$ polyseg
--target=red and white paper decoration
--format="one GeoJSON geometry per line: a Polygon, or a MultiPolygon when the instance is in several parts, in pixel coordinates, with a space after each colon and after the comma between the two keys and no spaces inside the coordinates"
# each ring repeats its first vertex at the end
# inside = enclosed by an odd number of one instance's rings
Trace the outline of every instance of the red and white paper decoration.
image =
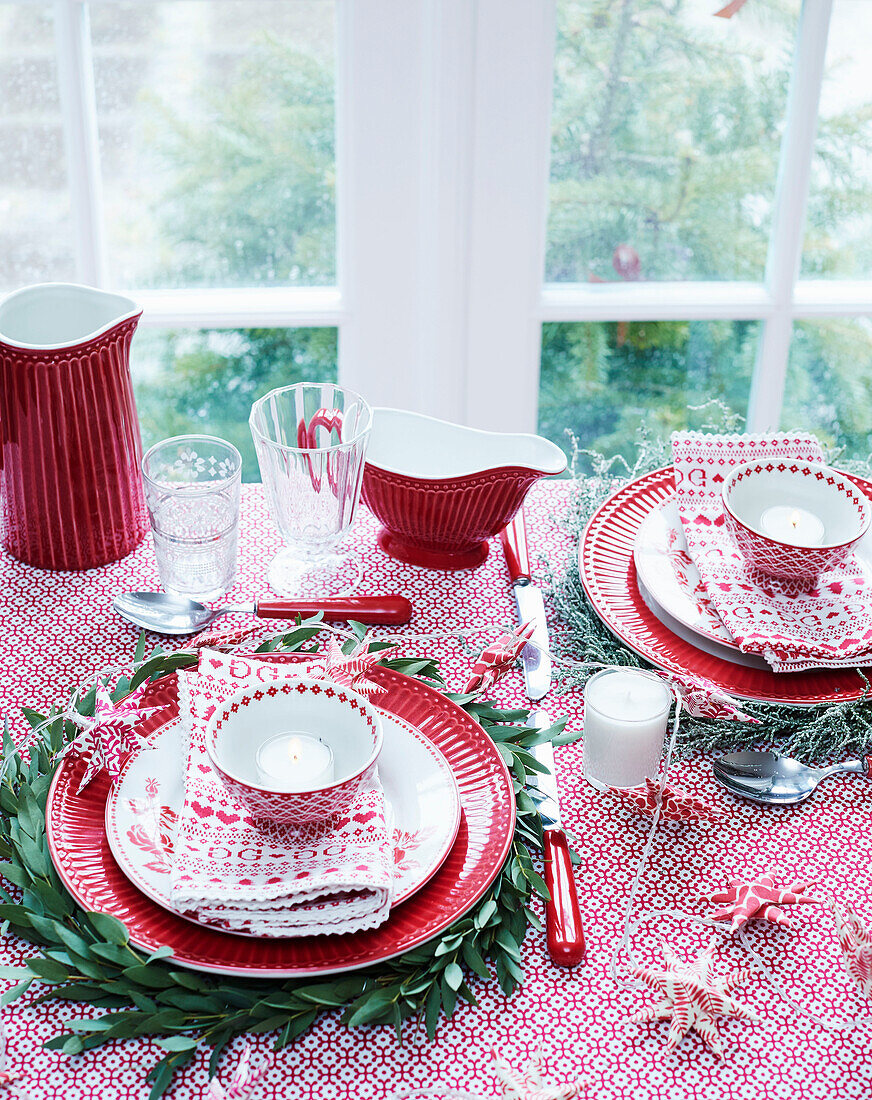
{"type": "Polygon", "coordinates": [[[115,704],[106,688],[101,682],[97,689],[94,716],[84,720],[86,725],[71,747],[73,751],[87,758],[87,765],[78,789],[80,793],[104,768],[113,780],[118,776],[124,758],[142,739],[138,737],[133,728],[141,718],[150,713],[150,709],[140,709],[139,705],[146,690],[146,684],[142,685],[115,704]]]}
{"type": "Polygon", "coordinates": [[[680,822],[693,823],[703,820],[721,820],[725,815],[724,811],[690,795],[668,783],[664,784],[646,777],[645,785],[631,788],[608,787],[609,792],[618,798],[623,805],[643,816],[653,818],[659,802],[661,819],[680,822]]]}
{"type": "Polygon", "coordinates": [[[267,1068],[266,1064],[258,1070],[254,1070],[251,1065],[252,1048],[247,1042],[238,1062],[233,1071],[227,1086],[222,1085],[217,1076],[213,1077],[210,1081],[203,1100],[248,1100],[252,1089],[267,1068]]]}
{"type": "Polygon", "coordinates": [[[495,1073],[502,1086],[504,1100],[572,1100],[582,1095],[581,1087],[576,1081],[553,1085],[547,1083],[543,1075],[544,1065],[541,1051],[526,1065],[518,1069],[513,1068],[508,1062],[496,1049],[492,1048],[495,1065],[495,1073]]]}
{"type": "Polygon", "coordinates": [[[473,665],[468,678],[463,688],[463,693],[486,692],[501,680],[511,669],[532,636],[535,628],[535,623],[530,620],[509,633],[502,635],[490,646],[485,649],[473,665]]]}
{"type": "Polygon", "coordinates": [[[872,929],[849,904],[841,908],[834,900],[830,904],[835,919],[839,942],[847,972],[856,985],[861,995],[866,998],[872,998],[872,929]]]}
{"type": "Polygon", "coordinates": [[[777,886],[775,876],[770,873],[765,873],[752,878],[737,877],[730,880],[728,889],[712,893],[706,899],[721,906],[710,915],[714,920],[731,920],[731,931],[735,931],[751,920],[757,919],[764,920],[786,927],[792,927],[791,921],[783,911],[782,906],[798,904],[820,904],[816,899],[809,897],[804,892],[815,884],[795,882],[785,886],[777,886]]]}
{"type": "Polygon", "coordinates": [[[717,943],[714,939],[693,962],[685,962],[667,943],[663,945],[666,966],[662,969],[633,966],[630,973],[661,999],[630,1018],[630,1022],[636,1023],[664,1019],[672,1019],[665,1052],[671,1053],[691,1031],[695,1031],[718,1058],[724,1057],[717,1025],[717,1019],[732,1017],[754,1022],[759,1018],[751,1009],[735,1000],[730,994],[748,977],[743,972],[719,979],[712,974],[712,958],[717,943]]]}

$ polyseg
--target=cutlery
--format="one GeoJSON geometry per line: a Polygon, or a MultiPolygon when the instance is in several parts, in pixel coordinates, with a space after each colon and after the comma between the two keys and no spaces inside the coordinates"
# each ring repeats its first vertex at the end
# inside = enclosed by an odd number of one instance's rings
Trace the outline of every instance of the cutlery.
{"type": "Polygon", "coordinates": [[[872,755],[860,760],[852,760],[822,768],[807,766],[796,760],[767,751],[744,751],[726,755],[714,761],[713,768],[715,779],[732,793],[757,802],[775,805],[795,805],[807,799],[824,779],[839,773],[853,773],[872,778],[872,755]]]}
{"type": "Polygon", "coordinates": [[[122,593],[114,598],[112,606],[121,615],[142,628],[168,635],[188,634],[200,631],[220,616],[231,613],[255,615],[261,618],[290,619],[300,615],[304,617],[322,612],[326,620],[339,621],[353,620],[371,624],[401,625],[409,621],[413,609],[410,600],[397,594],[305,600],[262,600],[252,603],[211,608],[194,600],[159,592],[135,591],[122,593]]]}
{"type": "MultiPolygon", "coordinates": [[[[553,746],[549,741],[530,748],[532,754],[548,773],[530,773],[531,793],[543,819],[544,879],[551,897],[546,904],[546,937],[549,955],[556,966],[572,967],[583,961],[586,950],[577,891],[567,839],[561,825],[559,798],[555,775],[553,746]]],[[[528,644],[521,653],[526,691],[531,701],[538,701],[549,691],[551,683],[551,662],[548,650],[548,634],[541,589],[533,582],[529,559],[525,519],[522,508],[500,536],[513,587],[519,623],[534,621],[533,645],[528,644]]],[[[552,724],[545,710],[537,710],[530,714],[529,724],[541,730],[552,724]]]]}
{"type": "Polygon", "coordinates": [[[521,653],[527,696],[534,701],[540,699],[549,691],[551,683],[551,662],[548,649],[548,633],[543,598],[540,588],[533,582],[530,564],[524,511],[521,507],[512,521],[501,533],[501,541],[512,584],[519,624],[534,620],[534,631],[530,642],[521,653]]]}
{"type": "MultiPolygon", "coordinates": [[[[544,880],[551,896],[546,903],[546,937],[549,955],[556,966],[574,967],[583,961],[586,951],[577,890],[568,842],[561,824],[559,798],[554,767],[554,752],[552,742],[544,742],[529,749],[538,762],[548,769],[547,773],[530,772],[531,795],[543,820],[544,880]]],[[[550,716],[540,708],[530,715],[530,725],[540,729],[547,729],[551,724],[550,716]]]]}

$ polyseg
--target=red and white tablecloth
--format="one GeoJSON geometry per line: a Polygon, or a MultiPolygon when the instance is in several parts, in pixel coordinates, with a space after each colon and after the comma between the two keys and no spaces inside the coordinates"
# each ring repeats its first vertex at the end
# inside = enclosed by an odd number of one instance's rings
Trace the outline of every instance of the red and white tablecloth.
{"type": "MultiPolygon", "coordinates": [[[[671,1055],[664,1054],[668,1023],[628,1025],[628,1016],[651,1002],[650,994],[615,983],[608,970],[632,876],[646,835],[645,826],[590,789],[580,776],[581,746],[575,745],[556,752],[566,823],[579,837],[582,860],[577,872],[588,944],[588,963],[575,970],[558,970],[548,961],[541,933],[529,932],[524,947],[526,986],[507,1000],[493,983],[471,982],[480,1006],[463,1006],[430,1043],[420,1025],[407,1024],[402,1045],[391,1028],[347,1030],[330,1014],[278,1058],[252,1092],[255,1099],[378,1100],[396,1089],[440,1085],[496,1097],[490,1050],[494,1045],[513,1062],[524,1062],[541,1047],[555,1079],[586,1081],[589,1096],[610,1100],[698,1097],[707,1100],[872,1097],[872,1005],[857,998],[843,971],[830,915],[814,906],[796,907],[792,932],[759,922],[748,935],[789,993],[824,1017],[859,1018],[857,1028],[830,1031],[792,1012],[756,972],[735,996],[758,1011],[762,1022],[720,1021],[726,1056],[720,1063],[693,1034],[671,1055]]],[[[688,790],[730,808],[725,824],[661,827],[640,892],[640,907],[707,912],[699,896],[736,874],[779,868],[784,881],[817,879],[822,890],[854,905],[868,921],[872,916],[872,787],[857,776],[834,780],[801,808],[768,810],[734,802],[715,788],[706,759],[678,764],[674,777],[688,790]]],[[[119,590],[159,586],[149,541],[123,562],[83,574],[43,573],[0,555],[0,679],[3,702],[16,734],[24,734],[20,705],[39,708],[60,700],[84,673],[130,660],[138,631],[111,612],[110,599],[119,590]]],[[[80,1005],[34,1004],[30,995],[4,1011],[10,1068],[25,1074],[24,1086],[39,1100],[145,1100],[144,1069],[161,1055],[152,1042],[118,1043],[72,1059],[39,1048],[61,1019],[83,1015],[80,1005]]],[[[505,564],[495,539],[489,559],[475,572],[435,573],[401,565],[385,557],[374,544],[375,522],[363,511],[356,536],[366,553],[367,591],[401,590],[415,602],[416,614],[406,633],[510,622],[513,606],[505,564]]],[[[265,594],[264,566],[278,545],[258,487],[244,493],[239,580],[230,597],[241,600],[265,594]]],[[[566,501],[566,484],[538,485],[528,502],[532,546],[559,566],[572,545],[559,523],[566,501]]],[[[663,922],[642,929],[633,943],[642,962],[659,963],[661,935],[689,957],[709,938],[703,930],[663,922]]],[[[187,1068],[167,1095],[175,1100],[200,1098],[207,1082],[206,1051],[187,1068]]],[[[410,653],[434,649],[456,688],[471,661],[454,642],[410,646],[410,653]]],[[[502,703],[523,703],[522,676],[515,671],[496,690],[502,703]]],[[[570,713],[572,728],[581,725],[580,693],[549,704],[554,713],[570,713]]],[[[717,950],[716,970],[727,971],[747,960],[736,944],[717,950]]],[[[3,963],[19,964],[26,955],[11,939],[3,949],[3,963]]],[[[270,1041],[256,1036],[256,1062],[270,1041]]]]}

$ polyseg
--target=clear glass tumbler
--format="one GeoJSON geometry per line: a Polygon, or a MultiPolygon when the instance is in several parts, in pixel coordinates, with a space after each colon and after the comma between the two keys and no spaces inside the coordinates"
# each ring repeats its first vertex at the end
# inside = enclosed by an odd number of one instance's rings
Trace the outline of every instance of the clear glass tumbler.
{"type": "Polygon", "coordinates": [[[352,522],[359,499],[372,414],[369,405],[354,391],[329,384],[302,383],[270,391],[253,405],[249,420],[270,513],[286,546],[269,565],[268,582],[278,595],[318,597],[346,594],[356,587],[363,573],[361,556],[339,547],[352,522]]]}
{"type": "Polygon", "coordinates": [[[199,600],[213,599],[231,588],[236,573],[241,472],[241,456],[235,446],[221,439],[202,435],[185,435],[171,438],[151,446],[142,460],[142,471],[159,575],[166,591],[199,600]]]}

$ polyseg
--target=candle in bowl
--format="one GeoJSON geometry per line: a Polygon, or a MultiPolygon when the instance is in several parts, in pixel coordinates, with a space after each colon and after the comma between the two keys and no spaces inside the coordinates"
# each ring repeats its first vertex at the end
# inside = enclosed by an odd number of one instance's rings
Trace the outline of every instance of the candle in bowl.
{"type": "Polygon", "coordinates": [[[601,790],[609,786],[627,788],[642,784],[647,777],[656,778],[673,695],[666,684],[655,674],[635,669],[606,669],[591,677],[584,688],[584,776],[591,785],[601,790]]]}
{"type": "Polygon", "coordinates": [[[256,768],[259,779],[273,787],[289,792],[313,790],[333,782],[334,776],[334,761],[332,749],[319,738],[300,732],[282,732],[271,737],[262,743],[256,754],[256,768]]]}
{"type": "Polygon", "coordinates": [[[805,509],[784,505],[774,505],[763,512],[760,521],[761,530],[772,538],[797,546],[812,547],[823,545],[825,530],[823,522],[816,514],[805,509]]]}

